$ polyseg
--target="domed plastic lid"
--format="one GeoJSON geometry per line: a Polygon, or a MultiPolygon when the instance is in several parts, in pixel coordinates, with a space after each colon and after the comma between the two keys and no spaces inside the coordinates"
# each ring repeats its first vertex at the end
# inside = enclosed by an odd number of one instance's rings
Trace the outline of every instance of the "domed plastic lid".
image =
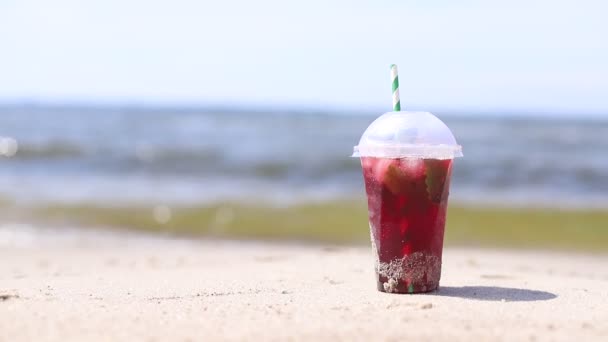
{"type": "Polygon", "coordinates": [[[451,131],[439,118],[428,112],[414,112],[401,111],[385,113],[370,124],[360,139],[359,145],[354,147],[353,157],[365,157],[402,158],[408,157],[430,159],[450,159],[462,156],[462,148],[457,143],[451,131]]]}

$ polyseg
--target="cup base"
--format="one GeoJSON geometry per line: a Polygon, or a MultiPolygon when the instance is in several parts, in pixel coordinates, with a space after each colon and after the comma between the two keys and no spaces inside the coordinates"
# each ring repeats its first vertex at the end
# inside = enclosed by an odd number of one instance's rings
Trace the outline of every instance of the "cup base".
{"type": "Polygon", "coordinates": [[[391,279],[387,281],[382,281],[381,279],[377,281],[377,290],[381,292],[387,293],[398,294],[413,294],[426,293],[436,291],[439,287],[439,283],[433,283],[421,285],[419,284],[408,284],[405,282],[398,282],[391,279]]]}

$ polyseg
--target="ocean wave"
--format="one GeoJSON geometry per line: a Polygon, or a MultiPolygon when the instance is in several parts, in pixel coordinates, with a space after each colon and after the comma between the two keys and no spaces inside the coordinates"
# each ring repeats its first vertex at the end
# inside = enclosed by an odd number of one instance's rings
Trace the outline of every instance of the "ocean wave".
{"type": "MultiPolygon", "coordinates": [[[[331,179],[351,182],[353,189],[360,185],[360,168],[358,159],[330,153],[315,155],[290,157],[286,155],[268,156],[242,156],[237,151],[208,146],[195,148],[175,146],[163,147],[136,144],[129,148],[112,148],[93,146],[81,146],[68,142],[55,141],[44,144],[21,144],[17,153],[11,158],[4,158],[3,165],[11,172],[11,162],[18,163],[22,161],[44,163],[50,178],[54,173],[69,172],[107,174],[109,178],[125,175],[187,176],[192,179],[211,179],[224,176],[282,181],[296,181],[313,184],[320,181],[331,179]]],[[[566,159],[560,156],[558,151],[547,152],[535,156],[528,152],[529,156],[523,158],[514,152],[505,152],[484,158],[484,151],[478,157],[473,150],[472,155],[456,161],[454,169],[454,182],[466,185],[492,189],[504,189],[512,187],[544,186],[550,188],[560,188],[570,191],[589,192],[608,191],[608,160],[597,158],[588,160],[582,152],[566,159]]],[[[27,166],[21,166],[20,171],[28,172],[27,166]]]]}
{"type": "Polygon", "coordinates": [[[76,158],[83,157],[87,152],[79,146],[72,143],[57,141],[40,144],[28,144],[20,143],[16,152],[11,158],[14,159],[53,159],[76,158]]]}

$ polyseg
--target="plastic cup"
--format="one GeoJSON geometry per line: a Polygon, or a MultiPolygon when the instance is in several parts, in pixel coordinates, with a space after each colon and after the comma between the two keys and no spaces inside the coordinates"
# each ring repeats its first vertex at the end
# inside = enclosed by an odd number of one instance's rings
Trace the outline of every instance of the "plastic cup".
{"type": "Polygon", "coordinates": [[[444,230],[453,158],[462,156],[461,149],[449,128],[438,118],[427,112],[402,112],[388,112],[375,120],[363,134],[353,156],[360,157],[368,202],[369,222],[378,291],[393,293],[417,293],[433,291],[438,288],[441,275],[444,230]]]}

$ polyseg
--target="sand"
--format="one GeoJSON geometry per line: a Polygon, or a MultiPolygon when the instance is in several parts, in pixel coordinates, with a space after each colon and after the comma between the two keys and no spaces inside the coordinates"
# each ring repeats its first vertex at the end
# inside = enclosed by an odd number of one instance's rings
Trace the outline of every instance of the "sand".
{"type": "Polygon", "coordinates": [[[445,251],[441,287],[438,292],[424,295],[400,295],[380,293],[375,290],[371,250],[367,248],[201,240],[180,240],[128,234],[43,230],[20,226],[0,228],[0,341],[51,341],[146,340],[150,341],[275,340],[474,341],[478,340],[571,341],[608,341],[608,256],[574,255],[559,253],[488,250],[467,248],[449,248],[445,251]]]}

